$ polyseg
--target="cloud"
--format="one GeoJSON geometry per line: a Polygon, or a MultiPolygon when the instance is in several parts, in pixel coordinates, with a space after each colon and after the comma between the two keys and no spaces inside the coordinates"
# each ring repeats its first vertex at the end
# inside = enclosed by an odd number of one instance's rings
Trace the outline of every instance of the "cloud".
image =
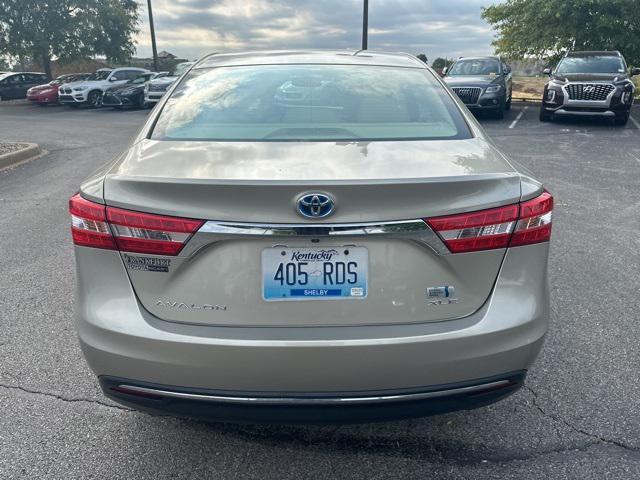
{"type": "MultiPolygon", "coordinates": [[[[361,42],[362,0],[153,0],[153,6],[158,48],[191,59],[213,52],[266,49],[314,48],[358,48],[361,42]]],[[[474,55],[491,53],[492,30],[480,17],[482,7],[492,2],[487,0],[371,0],[369,26],[370,26],[369,49],[426,53],[430,59],[440,56],[474,55]]],[[[149,57],[151,53],[146,2],[142,2],[142,28],[138,38],[138,55],[149,57]]]]}

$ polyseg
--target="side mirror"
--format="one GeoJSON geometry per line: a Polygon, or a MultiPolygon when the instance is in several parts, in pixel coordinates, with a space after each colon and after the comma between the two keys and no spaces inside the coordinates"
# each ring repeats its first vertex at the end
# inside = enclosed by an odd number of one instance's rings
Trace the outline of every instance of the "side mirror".
{"type": "Polygon", "coordinates": [[[631,76],[635,76],[640,75],[640,68],[632,68],[631,71],[631,76]]]}
{"type": "Polygon", "coordinates": [[[448,73],[449,69],[449,67],[444,67],[442,71],[442,74],[445,75],[448,73]]]}
{"type": "Polygon", "coordinates": [[[545,68],[542,73],[545,75],[551,75],[552,71],[550,68],[545,68]]]}
{"type": "Polygon", "coordinates": [[[114,76],[113,76],[109,78],[110,83],[111,82],[118,81],[118,77],[114,76]]]}
{"type": "Polygon", "coordinates": [[[512,71],[510,67],[506,67],[504,70],[504,75],[509,75],[511,72],[512,71]]]}

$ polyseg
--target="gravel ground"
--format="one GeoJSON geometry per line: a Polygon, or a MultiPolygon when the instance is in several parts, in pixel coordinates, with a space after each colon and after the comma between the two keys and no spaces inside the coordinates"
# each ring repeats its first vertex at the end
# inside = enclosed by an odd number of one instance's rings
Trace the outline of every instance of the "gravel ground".
{"type": "Polygon", "coordinates": [[[22,143],[8,143],[0,142],[0,155],[1,155],[16,151],[26,148],[29,145],[22,143]]]}

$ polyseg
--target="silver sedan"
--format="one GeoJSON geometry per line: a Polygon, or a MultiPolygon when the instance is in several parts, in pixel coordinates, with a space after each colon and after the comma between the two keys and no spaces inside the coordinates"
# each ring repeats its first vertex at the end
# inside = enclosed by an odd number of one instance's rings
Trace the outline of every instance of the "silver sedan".
{"type": "Polygon", "coordinates": [[[78,276],[77,327],[84,354],[108,398],[141,410],[225,421],[300,422],[355,422],[427,415],[482,406],[501,399],[519,389],[544,340],[549,312],[547,270],[553,199],[541,183],[522,171],[494,146],[461,102],[424,63],[408,55],[368,52],[290,52],[215,55],[203,58],[173,85],[133,142],[118,159],[85,181],[69,202],[78,276]]]}

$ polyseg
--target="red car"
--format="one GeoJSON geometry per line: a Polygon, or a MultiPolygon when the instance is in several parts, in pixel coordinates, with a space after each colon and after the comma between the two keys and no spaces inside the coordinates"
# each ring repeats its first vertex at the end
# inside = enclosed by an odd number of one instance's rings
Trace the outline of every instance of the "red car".
{"type": "Polygon", "coordinates": [[[46,84],[40,85],[30,88],[27,92],[27,99],[32,102],[43,106],[51,104],[56,104],[58,101],[58,89],[60,85],[67,83],[79,81],[86,79],[91,74],[85,73],[80,73],[78,74],[68,74],[59,76],[54,80],[46,84]]]}

